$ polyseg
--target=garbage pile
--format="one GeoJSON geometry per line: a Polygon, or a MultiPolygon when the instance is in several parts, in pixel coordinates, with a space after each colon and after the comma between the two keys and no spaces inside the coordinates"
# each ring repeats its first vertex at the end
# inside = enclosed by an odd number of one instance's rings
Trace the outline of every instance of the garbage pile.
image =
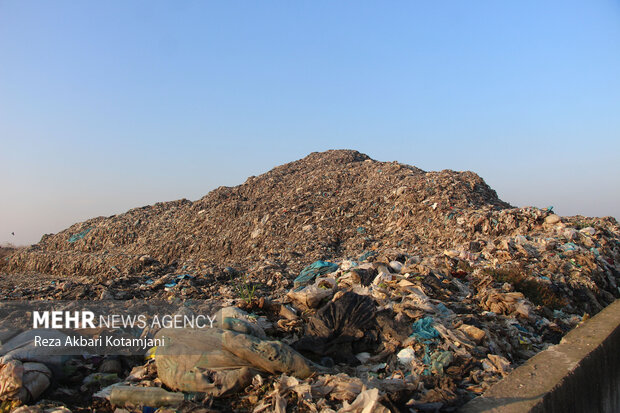
{"type": "Polygon", "coordinates": [[[160,329],[151,334],[170,337],[175,345],[155,349],[138,358],[81,356],[71,360],[72,373],[60,372],[52,361],[26,359],[10,351],[0,359],[0,406],[6,410],[27,403],[29,411],[53,411],[57,409],[112,411],[117,407],[131,411],[200,411],[427,412],[453,412],[538,352],[559,341],[563,335],[620,296],[620,228],[614,218],[559,217],[551,208],[514,208],[500,200],[481,178],[470,172],[425,172],[407,165],[374,161],[356,151],[327,151],[278,167],[235,188],[219,188],[196,202],[183,200],[135,209],[118,216],[88,220],[55,235],[44,236],[40,243],[6,258],[0,269],[20,281],[10,288],[0,280],[1,299],[127,300],[132,298],[169,300],[218,299],[224,304],[217,327],[206,331],[160,329]],[[37,273],[37,282],[29,282],[23,275],[37,273]]]}
{"type": "Polygon", "coordinates": [[[292,275],[297,272],[310,260],[354,255],[365,249],[383,246],[399,246],[406,250],[413,246],[451,244],[461,211],[480,207],[503,208],[508,206],[474,173],[449,171],[429,172],[394,162],[377,162],[355,151],[329,151],[324,153],[314,153],[301,160],[277,167],[258,177],[251,177],[243,184],[232,188],[220,187],[196,202],[181,200],[132,209],[126,213],[106,218],[100,217],[77,224],[57,234],[44,236],[39,243],[20,253],[13,255],[7,263],[9,272],[33,271],[46,274],[102,277],[124,275],[170,266],[186,267],[188,271],[207,272],[214,266],[239,268],[245,270],[267,257],[292,275]]]}

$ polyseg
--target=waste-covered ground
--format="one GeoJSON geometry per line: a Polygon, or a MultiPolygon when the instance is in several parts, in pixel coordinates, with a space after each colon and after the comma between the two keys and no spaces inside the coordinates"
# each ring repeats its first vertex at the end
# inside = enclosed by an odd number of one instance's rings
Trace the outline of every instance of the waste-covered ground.
{"type": "Polygon", "coordinates": [[[0,260],[0,297],[4,300],[114,300],[145,299],[173,301],[217,299],[227,308],[227,319],[238,320],[187,344],[216,340],[226,343],[221,353],[236,362],[217,369],[208,356],[190,378],[181,371],[162,371],[167,356],[161,352],[140,357],[83,356],[73,360],[73,375],[59,378],[50,366],[49,383],[36,398],[31,390],[20,393],[14,387],[25,386],[26,369],[0,367],[0,373],[15,378],[16,386],[0,385],[0,398],[6,411],[21,404],[32,406],[19,411],[52,411],[61,407],[74,411],[113,411],[117,406],[132,411],[154,411],[154,402],[112,406],[108,386],[117,383],[185,392],[188,400],[167,409],[214,411],[270,411],[363,412],[413,412],[454,411],[533,355],[560,340],[564,334],[620,296],[620,230],[614,218],[560,217],[548,208],[514,208],[499,199],[480,177],[471,172],[428,172],[395,162],[377,162],[358,152],[338,150],[311,154],[304,159],[277,167],[234,188],[220,187],[196,202],[181,200],[133,209],[124,214],[87,220],[56,234],[44,236],[38,244],[13,252],[0,260]],[[276,355],[262,360],[266,347],[276,355]]]}

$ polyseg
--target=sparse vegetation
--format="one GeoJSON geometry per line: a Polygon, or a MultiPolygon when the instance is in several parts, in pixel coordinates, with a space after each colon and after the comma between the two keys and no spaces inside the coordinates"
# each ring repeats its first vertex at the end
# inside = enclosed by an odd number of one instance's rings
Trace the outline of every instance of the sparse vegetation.
{"type": "Polygon", "coordinates": [[[592,227],[596,224],[592,221],[588,220],[578,220],[580,221],[576,221],[574,224],[575,229],[580,230],[588,227],[592,227]]]}
{"type": "Polygon", "coordinates": [[[246,274],[242,273],[235,280],[232,275],[229,276],[235,292],[238,297],[249,303],[254,299],[256,290],[256,285],[252,284],[248,279],[246,274]]]}

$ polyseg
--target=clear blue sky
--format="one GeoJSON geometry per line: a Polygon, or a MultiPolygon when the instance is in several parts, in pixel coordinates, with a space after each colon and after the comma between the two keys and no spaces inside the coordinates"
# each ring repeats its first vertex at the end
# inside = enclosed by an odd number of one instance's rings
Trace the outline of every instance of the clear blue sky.
{"type": "Polygon", "coordinates": [[[184,197],[196,200],[218,185],[236,185],[279,164],[301,158],[310,152],[336,148],[354,148],[376,159],[412,164],[426,170],[474,170],[514,206],[555,206],[558,213],[620,217],[620,3],[616,1],[413,1],[395,2],[271,1],[169,2],[145,1],[0,1],[0,242],[33,243],[44,233],[58,231],[81,219],[122,212],[130,208],[184,197]]]}

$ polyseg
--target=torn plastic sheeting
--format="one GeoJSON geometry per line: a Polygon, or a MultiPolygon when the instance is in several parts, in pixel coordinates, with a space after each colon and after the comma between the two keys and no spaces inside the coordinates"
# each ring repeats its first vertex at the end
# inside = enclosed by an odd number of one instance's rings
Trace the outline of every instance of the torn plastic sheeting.
{"type": "Polygon", "coordinates": [[[42,393],[50,386],[52,377],[52,372],[47,366],[41,363],[29,362],[22,363],[20,360],[10,360],[5,363],[0,363],[0,400],[17,400],[26,403],[37,400],[42,393]]]}
{"type": "Polygon", "coordinates": [[[443,374],[445,369],[454,359],[453,354],[448,351],[435,351],[431,356],[431,371],[439,374],[443,374]]]}
{"type": "MultiPolygon", "coordinates": [[[[60,331],[49,329],[35,329],[25,331],[12,338],[0,348],[1,357],[0,362],[6,363],[12,360],[18,360],[24,362],[35,362],[45,364],[52,372],[55,378],[64,378],[72,374],[71,367],[66,363],[75,356],[58,354],[56,347],[35,346],[35,338],[38,336],[44,339],[59,340],[63,344],[68,336],[60,331]]],[[[75,353],[81,353],[77,349],[75,353]]]]}
{"type": "Polygon", "coordinates": [[[320,397],[324,398],[329,395],[330,399],[335,400],[352,402],[360,393],[364,387],[362,380],[356,377],[351,377],[344,373],[340,373],[335,375],[323,375],[319,376],[314,384],[312,384],[312,392],[320,397]]]}
{"type": "Polygon", "coordinates": [[[338,286],[351,286],[356,285],[367,286],[371,284],[377,273],[376,269],[370,268],[365,268],[361,266],[352,269],[348,271],[344,274],[338,279],[338,286]]]}
{"type": "Polygon", "coordinates": [[[564,252],[575,251],[579,248],[577,245],[571,242],[569,242],[561,246],[561,248],[564,252]]]}
{"type": "Polygon", "coordinates": [[[163,329],[157,333],[156,338],[166,337],[167,345],[158,348],[155,357],[158,377],[171,389],[187,392],[204,392],[217,397],[233,393],[242,389],[250,383],[254,375],[261,371],[272,373],[286,373],[302,378],[309,377],[316,366],[285,344],[277,341],[267,341],[253,336],[220,329],[214,328],[205,330],[163,329]]]}
{"type": "Polygon", "coordinates": [[[312,402],[311,385],[306,382],[301,382],[296,378],[283,374],[274,384],[274,390],[264,396],[262,402],[254,408],[253,413],[260,413],[266,411],[278,413],[286,413],[287,401],[287,396],[292,392],[296,393],[298,402],[299,400],[307,406],[314,406],[312,402]]]}
{"type": "Polygon", "coordinates": [[[260,324],[257,318],[238,308],[233,306],[221,308],[215,315],[216,325],[224,329],[252,335],[265,340],[267,337],[263,328],[260,324]]]}
{"type": "Polygon", "coordinates": [[[256,337],[227,331],[223,333],[223,348],[235,355],[249,361],[256,367],[271,373],[284,373],[291,374],[300,378],[306,378],[312,374],[315,366],[308,360],[287,345],[277,341],[272,341],[262,340],[256,337]]]}
{"type": "Polygon", "coordinates": [[[345,401],[342,408],[338,410],[338,413],[389,413],[390,411],[379,402],[380,396],[378,388],[373,388],[361,392],[354,401],[350,404],[345,401]]]}
{"type": "Polygon", "coordinates": [[[378,343],[378,335],[376,319],[376,308],[374,300],[369,297],[347,292],[318,310],[316,314],[310,317],[305,329],[305,335],[295,343],[294,347],[298,350],[311,352],[318,355],[331,357],[338,362],[344,362],[354,365],[360,365],[359,360],[353,355],[365,351],[373,351],[378,343]]]}
{"type": "Polygon", "coordinates": [[[71,236],[68,240],[69,243],[73,243],[84,238],[93,228],[91,227],[71,236]]]}
{"type": "Polygon", "coordinates": [[[383,284],[387,282],[391,282],[393,278],[391,273],[387,272],[380,272],[375,278],[373,281],[373,285],[378,285],[383,284]]]}
{"type": "Polygon", "coordinates": [[[440,303],[436,305],[436,308],[440,314],[440,315],[444,317],[453,314],[453,313],[445,304],[441,303],[440,303]]]}
{"type": "Polygon", "coordinates": [[[435,324],[435,328],[438,332],[441,337],[449,343],[451,347],[455,347],[453,343],[458,343],[462,345],[468,349],[472,349],[476,345],[466,334],[459,330],[452,330],[447,328],[441,324],[435,324]]]}
{"type": "Polygon", "coordinates": [[[428,376],[434,373],[442,375],[445,368],[455,359],[452,353],[448,351],[436,350],[431,353],[430,346],[425,346],[425,353],[422,360],[426,367],[422,374],[428,376]]]}
{"type": "Polygon", "coordinates": [[[358,261],[364,261],[373,256],[377,255],[377,252],[373,251],[369,251],[367,252],[362,254],[358,259],[358,261]]]}
{"type": "Polygon", "coordinates": [[[180,281],[186,279],[194,279],[194,276],[193,276],[189,274],[182,274],[176,276],[175,279],[168,283],[164,284],[165,289],[166,288],[170,288],[174,287],[179,284],[177,283],[180,281]]]}
{"type": "Polygon", "coordinates": [[[596,233],[596,229],[592,227],[588,227],[581,229],[579,232],[583,234],[586,234],[590,236],[594,236],[596,233]]]}
{"type": "Polygon", "coordinates": [[[420,319],[413,323],[413,331],[411,336],[421,340],[431,340],[439,337],[439,333],[433,326],[434,320],[431,316],[420,319]]]}
{"type": "Polygon", "coordinates": [[[318,278],[314,284],[305,287],[298,291],[293,290],[288,293],[287,296],[300,305],[307,309],[316,308],[326,299],[331,297],[334,293],[337,285],[336,280],[331,278],[318,278]]]}
{"type": "Polygon", "coordinates": [[[224,317],[221,324],[223,329],[238,332],[240,333],[253,335],[260,338],[266,338],[264,331],[257,325],[249,322],[245,320],[231,317],[224,317]]]}
{"type": "Polygon", "coordinates": [[[299,276],[294,280],[294,288],[297,288],[301,286],[306,285],[313,281],[317,276],[327,274],[338,270],[338,265],[330,262],[318,260],[306,267],[301,271],[299,276]]]}

